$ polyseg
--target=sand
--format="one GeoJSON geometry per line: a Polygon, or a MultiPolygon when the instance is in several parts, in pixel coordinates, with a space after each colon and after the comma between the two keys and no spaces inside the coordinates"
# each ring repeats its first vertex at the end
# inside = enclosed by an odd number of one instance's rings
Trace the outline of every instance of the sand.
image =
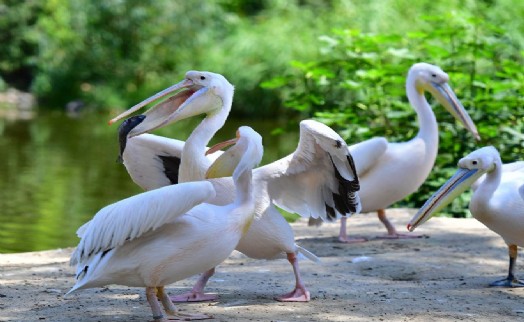
{"type": "MultiPolygon", "coordinates": [[[[317,264],[304,259],[300,261],[303,277],[311,293],[312,300],[307,303],[281,303],[273,300],[274,296],[290,291],[295,283],[291,268],[286,260],[264,261],[250,259],[236,252],[218,268],[215,276],[210,280],[207,291],[220,294],[217,302],[179,304],[177,308],[186,313],[206,313],[214,316],[213,321],[519,321],[524,321],[524,289],[490,288],[488,283],[506,276],[508,265],[507,248],[501,238],[473,219],[433,218],[415,232],[424,238],[388,240],[373,238],[385,232],[374,214],[360,214],[348,220],[351,233],[372,239],[368,242],[356,244],[337,243],[338,223],[324,224],[319,228],[307,226],[305,219],[293,224],[297,243],[318,255],[323,263],[317,264]]],[[[143,289],[118,286],[81,291],[66,298],[62,297],[74,283],[73,269],[67,265],[72,248],[41,252],[0,255],[0,321],[150,321],[151,314],[143,289]]],[[[404,229],[414,210],[395,209],[389,211],[390,217],[400,230],[404,229]]],[[[168,293],[173,294],[189,290],[196,277],[169,285],[168,293]]],[[[517,266],[517,274],[524,278],[524,266],[521,259],[517,266]]]]}

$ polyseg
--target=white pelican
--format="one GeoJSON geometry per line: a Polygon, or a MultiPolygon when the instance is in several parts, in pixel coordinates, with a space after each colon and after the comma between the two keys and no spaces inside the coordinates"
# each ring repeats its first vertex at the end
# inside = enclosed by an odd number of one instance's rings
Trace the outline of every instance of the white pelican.
{"type": "MultiPolygon", "coordinates": [[[[439,133],[436,118],[424,95],[425,90],[429,92],[479,140],[479,136],[476,127],[466,111],[448,84],[449,76],[437,66],[424,63],[417,63],[412,66],[407,74],[406,89],[408,99],[418,116],[419,128],[418,134],[412,139],[406,142],[395,143],[389,142],[383,137],[375,138],[350,146],[350,151],[354,159],[361,186],[359,194],[361,200],[363,213],[376,211],[379,219],[387,229],[387,238],[419,237],[414,235],[399,234],[393,225],[386,217],[385,209],[394,203],[404,198],[418,189],[428,176],[434,164],[438,150],[439,133]]],[[[347,236],[346,225],[347,218],[342,216],[339,237],[340,242],[360,242],[366,240],[361,238],[351,238],[347,236]]]]}
{"type": "Polygon", "coordinates": [[[110,284],[116,284],[137,287],[146,287],[146,296],[151,307],[155,321],[167,321],[163,315],[158,299],[160,299],[167,314],[172,315],[180,319],[202,319],[211,317],[204,315],[189,315],[178,312],[164,290],[164,286],[207,270],[217,265],[227,258],[234,249],[243,233],[249,228],[254,216],[254,200],[252,182],[252,169],[261,161],[263,150],[261,136],[249,127],[239,127],[237,134],[236,145],[222,155],[208,170],[214,175],[233,175],[236,194],[233,202],[223,206],[214,205],[209,203],[215,196],[217,192],[209,181],[190,182],[161,188],[139,194],[110,205],[99,211],[89,223],[80,230],[81,240],[71,259],[71,264],[77,264],[76,284],[67,294],[80,289],[99,287],[110,284]],[[226,163],[234,161],[234,173],[226,163]]]}
{"type": "MultiPolygon", "coordinates": [[[[285,253],[295,273],[295,289],[275,299],[282,301],[310,301],[310,295],[301,279],[296,254],[300,252],[310,259],[319,260],[312,254],[295,244],[292,229],[276,208],[275,204],[291,212],[316,218],[332,219],[358,212],[360,205],[357,194],[358,184],[353,162],[347,146],[340,136],[328,127],[316,121],[308,120],[300,122],[300,141],[294,153],[282,159],[254,170],[254,186],[256,198],[256,219],[247,234],[242,237],[236,249],[250,257],[258,259],[270,259],[281,258],[285,253]]],[[[163,96],[181,89],[185,90],[148,110],[142,123],[135,127],[124,125],[123,137],[129,131],[129,139],[122,155],[126,168],[135,182],[147,189],[158,187],[169,183],[163,161],[167,158],[178,159],[180,164],[179,181],[202,179],[202,174],[210,162],[205,156],[206,146],[214,134],[224,123],[232,106],[233,88],[223,76],[211,72],[187,72],[185,80],[147,99],[109,122],[113,122],[136,111],[148,103],[163,96]],[[141,133],[202,113],[207,114],[200,125],[192,132],[185,145],[180,141],[167,142],[163,139],[156,140],[154,145],[148,144],[157,136],[141,133]],[[155,179],[155,184],[149,185],[148,176],[155,179]],[[183,146],[183,151],[175,151],[177,146],[183,146]],[[152,172],[144,173],[145,169],[152,172]]],[[[175,301],[197,301],[213,299],[217,296],[203,293],[204,286],[215,270],[211,270],[202,276],[190,293],[171,298],[175,301]]],[[[211,181],[220,188],[214,203],[219,204],[227,203],[233,197],[231,180],[225,178],[211,181]]],[[[131,118],[130,123],[136,124],[131,118]]]]}
{"type": "Polygon", "coordinates": [[[524,168],[521,162],[513,163],[503,167],[498,151],[492,146],[479,149],[462,158],[458,163],[459,170],[435,193],[428,200],[411,220],[408,226],[408,230],[412,231],[448,204],[475,182],[476,188],[472,196],[469,207],[472,215],[490,229],[501,236],[508,246],[509,254],[509,270],[507,278],[491,283],[491,286],[518,287],[524,287],[524,281],[516,279],[514,272],[517,256],[517,246],[524,247],[524,168]],[[485,178],[478,183],[475,181],[485,174],[485,178]]]}

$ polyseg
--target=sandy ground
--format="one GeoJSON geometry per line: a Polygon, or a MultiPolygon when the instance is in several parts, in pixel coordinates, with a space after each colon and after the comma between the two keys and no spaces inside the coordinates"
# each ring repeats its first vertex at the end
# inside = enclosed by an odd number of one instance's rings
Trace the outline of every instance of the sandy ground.
{"type": "MultiPolygon", "coordinates": [[[[326,224],[319,228],[307,227],[305,220],[293,225],[298,243],[317,254],[322,260],[321,265],[304,260],[300,261],[303,277],[311,292],[312,300],[307,303],[280,303],[273,300],[274,296],[291,290],[294,283],[291,267],[285,260],[256,261],[235,253],[219,267],[216,275],[210,280],[208,291],[220,294],[219,301],[200,304],[181,304],[177,306],[182,312],[211,314],[215,319],[207,321],[524,321],[524,289],[491,288],[487,286],[493,280],[505,277],[507,270],[507,251],[502,239],[473,219],[434,218],[417,230],[418,234],[425,234],[426,238],[403,240],[372,239],[366,243],[346,245],[336,242],[338,224],[326,224]]],[[[88,290],[63,298],[63,294],[74,284],[73,271],[67,264],[71,249],[44,252],[0,255],[0,321],[151,321],[151,313],[146,301],[143,289],[117,286],[88,290]]],[[[374,214],[362,214],[349,220],[352,233],[372,238],[384,231],[374,214]]],[[[390,216],[402,231],[413,212],[405,209],[390,210],[390,216]]],[[[174,283],[169,288],[171,295],[188,290],[196,278],[174,283]]],[[[517,269],[524,276],[524,266],[520,260],[517,269]]]]}

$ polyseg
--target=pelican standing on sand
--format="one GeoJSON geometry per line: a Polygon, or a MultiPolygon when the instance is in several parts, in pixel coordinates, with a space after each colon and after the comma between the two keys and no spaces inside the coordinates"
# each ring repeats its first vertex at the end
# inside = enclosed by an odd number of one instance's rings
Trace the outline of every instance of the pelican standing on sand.
{"type": "Polygon", "coordinates": [[[459,169],[436,193],[432,195],[413,217],[408,225],[408,230],[412,231],[426,221],[458,196],[470,186],[476,183],[476,188],[472,196],[469,207],[474,218],[478,220],[491,230],[500,235],[508,246],[509,260],[508,276],[504,279],[493,282],[490,286],[515,287],[524,287],[524,281],[517,279],[514,273],[518,250],[519,246],[524,248],[524,168],[521,163],[510,164],[504,168],[498,152],[494,147],[489,146],[476,150],[460,160],[458,164],[459,169]],[[478,183],[475,181],[485,174],[485,178],[478,183]]]}
{"type": "MultiPolygon", "coordinates": [[[[439,135],[436,118],[424,95],[425,90],[429,92],[457,119],[478,139],[480,138],[472,120],[448,84],[449,76],[438,67],[427,63],[417,63],[412,66],[407,74],[406,89],[408,100],[417,113],[419,128],[418,134],[412,139],[406,142],[396,143],[389,142],[383,137],[375,138],[350,146],[350,151],[354,159],[361,187],[359,194],[361,200],[363,213],[377,211],[378,218],[383,223],[387,230],[386,238],[407,238],[416,236],[398,233],[394,226],[386,217],[385,209],[394,203],[404,198],[418,189],[428,176],[434,164],[438,150],[439,135]]],[[[339,237],[339,241],[348,243],[365,241],[365,239],[348,237],[346,226],[347,218],[342,216],[339,237]]]]}
{"type": "Polygon", "coordinates": [[[152,310],[155,321],[167,321],[162,312],[158,299],[160,299],[167,314],[172,315],[180,319],[202,319],[211,317],[204,315],[189,315],[178,312],[164,290],[164,286],[214,267],[227,258],[234,249],[240,238],[249,228],[254,216],[254,200],[252,182],[252,170],[261,160],[263,152],[262,139],[259,134],[248,127],[239,127],[237,134],[236,145],[220,156],[209,169],[209,174],[217,176],[233,174],[235,189],[235,198],[233,202],[223,206],[217,206],[209,203],[218,193],[209,181],[192,182],[169,186],[146,192],[123,200],[103,208],[95,216],[80,232],[81,240],[71,259],[71,264],[77,264],[76,284],[68,293],[87,288],[100,287],[110,284],[116,284],[137,287],[146,287],[146,296],[152,310]]]}
{"type": "MultiPolygon", "coordinates": [[[[255,219],[249,230],[240,241],[236,249],[252,258],[261,259],[281,258],[285,255],[292,266],[295,277],[295,287],[291,292],[275,298],[280,301],[310,301],[310,295],[301,278],[298,264],[297,251],[314,261],[318,258],[295,243],[292,229],[274,205],[279,206],[289,211],[314,218],[333,219],[357,212],[361,209],[357,194],[358,182],[351,156],[343,139],[327,126],[312,120],[300,122],[300,142],[295,152],[284,158],[259,168],[253,172],[256,201],[256,212],[255,219]]],[[[126,168],[135,182],[148,189],[176,182],[167,179],[167,173],[178,173],[179,182],[190,180],[202,180],[210,161],[205,155],[206,146],[214,135],[225,123],[231,107],[234,87],[220,74],[191,71],[186,74],[185,80],[147,99],[110,121],[114,122],[133,113],[145,105],[171,93],[176,95],[148,110],[143,120],[127,119],[120,136],[128,138],[122,157],[126,168]],[[192,133],[185,144],[181,141],[171,140],[143,133],[200,114],[207,115],[192,133]],[[171,165],[179,163],[179,169],[166,168],[166,158],[171,165]]],[[[204,288],[215,269],[211,269],[201,276],[190,293],[174,297],[173,301],[199,301],[216,299],[215,295],[202,293],[204,288]]],[[[232,181],[228,179],[211,180],[219,192],[213,203],[225,204],[233,197],[232,181]]]]}

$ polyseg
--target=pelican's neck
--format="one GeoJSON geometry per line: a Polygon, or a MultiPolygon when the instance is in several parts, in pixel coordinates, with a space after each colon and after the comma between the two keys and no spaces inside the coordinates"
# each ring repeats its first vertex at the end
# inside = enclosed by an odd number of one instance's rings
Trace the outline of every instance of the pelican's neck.
{"type": "Polygon", "coordinates": [[[433,149],[433,153],[436,155],[438,148],[438,127],[435,115],[431,107],[425,97],[423,92],[417,90],[416,85],[416,77],[409,75],[406,84],[406,91],[409,102],[417,114],[419,126],[419,130],[416,137],[421,139],[425,142],[427,146],[433,149]]]}
{"type": "Polygon", "coordinates": [[[211,162],[205,155],[206,148],[208,144],[217,131],[223,126],[228,116],[230,108],[226,108],[222,107],[217,113],[206,116],[191,134],[184,145],[182,153],[181,163],[179,169],[179,182],[199,181],[205,179],[205,174],[211,163],[211,162]]]}
{"type": "Polygon", "coordinates": [[[486,173],[485,178],[476,190],[473,195],[470,204],[470,208],[474,207],[478,207],[480,211],[476,211],[472,210],[472,213],[479,214],[479,215],[485,212],[480,210],[488,210],[488,205],[494,193],[498,188],[500,184],[502,175],[502,163],[499,157],[495,162],[495,168],[491,171],[486,173]]]}
{"type": "Polygon", "coordinates": [[[235,189],[235,204],[248,204],[250,203],[254,205],[253,187],[252,182],[252,170],[248,169],[238,176],[238,178],[234,179],[235,189]]]}
{"type": "Polygon", "coordinates": [[[235,187],[235,198],[232,205],[235,210],[236,216],[234,216],[234,220],[238,222],[243,235],[245,235],[249,229],[253,221],[255,212],[255,202],[252,181],[252,169],[248,169],[236,178],[233,179],[235,187]]]}

